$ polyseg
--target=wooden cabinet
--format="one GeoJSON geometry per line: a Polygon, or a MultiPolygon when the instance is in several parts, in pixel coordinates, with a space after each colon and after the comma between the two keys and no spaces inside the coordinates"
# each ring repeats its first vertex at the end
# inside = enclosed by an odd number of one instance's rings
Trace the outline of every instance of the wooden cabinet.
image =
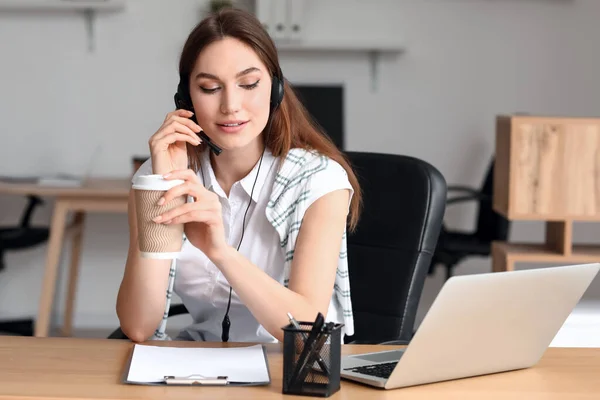
{"type": "Polygon", "coordinates": [[[494,190],[493,209],[512,221],[523,220],[546,221],[545,244],[509,243],[493,243],[492,254],[494,271],[511,270],[516,262],[582,263],[600,261],[600,239],[598,246],[575,246],[572,241],[573,221],[600,221],[600,119],[532,116],[498,116],[496,123],[496,155],[494,175],[494,190]]]}

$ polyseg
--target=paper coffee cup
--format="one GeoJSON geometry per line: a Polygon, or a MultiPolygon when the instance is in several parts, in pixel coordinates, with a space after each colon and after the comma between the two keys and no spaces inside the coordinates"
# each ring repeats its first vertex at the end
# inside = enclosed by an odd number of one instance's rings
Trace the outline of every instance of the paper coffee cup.
{"type": "Polygon", "coordinates": [[[158,200],[170,189],[183,183],[183,180],[166,180],[160,175],[139,175],[134,181],[132,187],[135,191],[135,198],[139,249],[143,258],[164,259],[174,259],[179,255],[183,241],[183,224],[165,224],[154,222],[154,218],[172,209],[183,205],[186,201],[185,195],[175,198],[161,206],[157,205],[158,200]]]}

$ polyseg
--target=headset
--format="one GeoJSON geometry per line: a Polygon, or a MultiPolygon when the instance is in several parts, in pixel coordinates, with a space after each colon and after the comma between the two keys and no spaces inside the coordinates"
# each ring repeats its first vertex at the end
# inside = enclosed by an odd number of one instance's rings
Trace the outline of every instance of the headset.
{"type": "MultiPolygon", "coordinates": [[[[269,116],[267,134],[271,131],[273,116],[274,112],[280,105],[284,97],[284,78],[281,69],[277,68],[277,75],[272,76],[272,80],[270,98],[270,112],[269,116]]],[[[194,112],[189,91],[189,80],[180,76],[180,80],[174,98],[177,109],[183,109],[194,112]]],[[[222,325],[222,333],[221,338],[223,342],[228,342],[231,323],[228,315],[230,310],[232,295],[232,287],[230,286],[228,303],[222,325]]],[[[265,151],[262,152],[255,180],[253,184],[248,205],[245,211],[242,223],[242,232],[240,240],[237,247],[237,251],[239,251],[244,235],[246,217],[252,201],[254,189],[259,176],[263,158],[265,151]]],[[[221,154],[222,149],[217,145],[201,130],[198,135],[210,148],[213,153],[217,156],[221,154]]],[[[206,182],[201,164],[200,165],[203,182],[206,182]]],[[[190,119],[197,124],[195,113],[190,119]]]]}

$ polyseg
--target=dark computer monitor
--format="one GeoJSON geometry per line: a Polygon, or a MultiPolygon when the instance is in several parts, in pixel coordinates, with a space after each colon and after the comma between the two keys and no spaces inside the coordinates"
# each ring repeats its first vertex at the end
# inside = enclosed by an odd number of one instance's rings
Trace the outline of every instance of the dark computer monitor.
{"type": "Polygon", "coordinates": [[[343,87],[339,85],[302,85],[293,85],[293,86],[300,100],[304,105],[315,121],[319,124],[340,150],[344,150],[344,128],[343,97],[343,87]]]}

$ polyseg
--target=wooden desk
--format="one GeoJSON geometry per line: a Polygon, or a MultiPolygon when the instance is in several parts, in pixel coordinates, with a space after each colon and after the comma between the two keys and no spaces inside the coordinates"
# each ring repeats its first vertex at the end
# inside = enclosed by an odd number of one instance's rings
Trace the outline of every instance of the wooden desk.
{"type": "MultiPolygon", "coordinates": [[[[204,398],[283,399],[295,396],[282,395],[282,352],[279,344],[268,345],[268,359],[272,382],[270,386],[250,387],[184,387],[144,386],[122,384],[120,380],[134,343],[119,340],[60,338],[4,337],[0,342],[0,399],[26,398],[30,400],[67,398],[86,399],[193,399],[204,398]]],[[[559,399],[597,399],[600,392],[600,349],[571,349],[549,348],[538,365],[529,369],[386,391],[343,380],[340,391],[333,395],[333,399],[436,399],[487,400],[504,399],[550,400],[559,399]]],[[[342,354],[358,353],[397,348],[392,346],[377,346],[345,345],[342,354]]],[[[177,342],[148,342],[152,344],[184,347],[211,346],[235,346],[240,344],[177,342]]]]}
{"type": "Polygon", "coordinates": [[[81,249],[82,236],[86,214],[92,212],[126,212],[130,183],[130,179],[106,179],[96,178],[87,180],[82,186],[70,188],[64,187],[45,187],[33,184],[0,183],[0,193],[19,195],[33,195],[56,198],[50,226],[50,234],[46,259],[44,277],[41,290],[38,313],[35,325],[35,336],[40,337],[48,336],[59,263],[65,236],[72,236],[71,254],[64,319],[61,333],[66,336],[71,336],[73,315],[81,249]],[[67,217],[70,211],[74,213],[72,224],[67,227],[67,217]]]}

